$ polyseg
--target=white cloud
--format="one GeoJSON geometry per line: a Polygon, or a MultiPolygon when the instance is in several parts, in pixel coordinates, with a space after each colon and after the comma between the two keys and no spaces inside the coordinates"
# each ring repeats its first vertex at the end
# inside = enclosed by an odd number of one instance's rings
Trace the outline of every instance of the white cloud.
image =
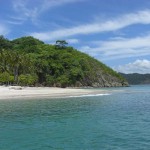
{"type": "Polygon", "coordinates": [[[127,39],[126,38],[118,39],[106,42],[103,42],[101,45],[104,50],[109,50],[124,49],[122,48],[126,49],[130,49],[128,48],[133,49],[146,47],[150,47],[150,41],[149,43],[150,39],[150,35],[143,37],[139,37],[127,39]]]}
{"type": "Polygon", "coordinates": [[[18,20],[21,18],[20,22],[21,21],[23,20],[27,20],[30,19],[31,21],[36,23],[36,20],[38,16],[44,12],[53,8],[67,4],[72,3],[83,1],[85,0],[46,0],[40,1],[42,0],[37,0],[35,1],[37,2],[33,3],[32,4],[30,0],[14,0],[13,3],[13,8],[16,12],[17,17],[14,17],[15,22],[16,21],[20,21],[18,20]]]}
{"type": "Polygon", "coordinates": [[[21,25],[26,19],[25,18],[15,17],[9,17],[9,20],[6,20],[5,22],[10,24],[17,25],[21,25]]]}
{"type": "Polygon", "coordinates": [[[136,60],[135,62],[124,65],[121,65],[117,67],[114,67],[114,71],[115,70],[119,72],[126,73],[138,73],[143,74],[150,73],[150,61],[148,60],[144,60],[146,59],[142,60],[136,60]]]}
{"type": "Polygon", "coordinates": [[[103,32],[114,31],[124,28],[131,25],[138,24],[150,24],[150,10],[146,10],[144,11],[140,11],[136,13],[132,13],[121,16],[117,18],[113,19],[103,22],[101,22],[89,23],[77,26],[69,28],[64,28],[50,32],[40,32],[42,33],[37,32],[30,34],[33,36],[42,40],[48,41],[61,38],[77,35],[83,35],[95,33],[99,33],[103,32]]]}
{"type": "Polygon", "coordinates": [[[79,40],[77,39],[67,39],[66,42],[67,40],[68,44],[75,44],[79,43],[79,40]]]}
{"type": "Polygon", "coordinates": [[[13,3],[13,9],[16,11],[17,15],[16,13],[15,17],[12,17],[11,15],[11,19],[13,18],[15,21],[20,22],[24,21],[28,19],[34,20],[33,19],[38,15],[38,11],[36,7],[32,8],[30,8],[27,6],[29,2],[30,4],[31,2],[27,0],[14,0],[13,3]]]}
{"type": "Polygon", "coordinates": [[[45,11],[54,7],[55,7],[67,4],[72,3],[83,1],[86,1],[84,0],[44,0],[46,1],[42,1],[42,5],[40,11],[45,11]]]}
{"type": "Polygon", "coordinates": [[[9,29],[5,26],[1,24],[0,25],[0,35],[5,35],[9,33],[9,29]]]}
{"type": "Polygon", "coordinates": [[[87,46],[81,47],[81,49],[82,51],[87,53],[93,56],[100,57],[102,61],[103,60],[117,59],[124,58],[134,57],[150,55],[150,35],[146,35],[148,36],[141,36],[133,38],[118,38],[108,41],[100,41],[98,44],[98,41],[92,42],[92,45],[94,42],[96,46],[95,47],[91,47],[87,46]]]}

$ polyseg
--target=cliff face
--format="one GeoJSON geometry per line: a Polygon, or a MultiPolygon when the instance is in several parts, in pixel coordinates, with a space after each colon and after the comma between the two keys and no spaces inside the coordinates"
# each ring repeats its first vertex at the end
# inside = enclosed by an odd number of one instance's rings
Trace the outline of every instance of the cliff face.
{"type": "Polygon", "coordinates": [[[83,79],[82,82],[82,86],[89,86],[98,88],[99,87],[124,87],[129,86],[128,82],[123,78],[119,76],[116,76],[117,74],[114,75],[102,72],[102,71],[99,72],[98,70],[96,74],[97,74],[93,79],[93,76],[89,76],[83,79]]]}
{"type": "MultiPolygon", "coordinates": [[[[83,67],[84,73],[84,75],[82,79],[78,81],[77,82],[76,86],[78,86],[83,87],[81,86],[88,87],[96,87],[94,88],[103,87],[124,87],[129,86],[129,85],[126,79],[116,72],[109,67],[104,64],[101,62],[89,56],[88,55],[84,61],[87,62],[88,59],[88,64],[86,63],[82,63],[82,69],[83,67]],[[85,71],[84,69],[85,67],[86,69],[85,71]],[[83,65],[86,64],[85,66],[83,65]]],[[[86,54],[82,54],[83,56],[86,54]]]]}
{"type": "Polygon", "coordinates": [[[113,76],[105,74],[101,74],[99,78],[98,77],[98,82],[92,83],[92,86],[95,87],[117,87],[128,86],[128,83],[125,81],[113,76]]]}

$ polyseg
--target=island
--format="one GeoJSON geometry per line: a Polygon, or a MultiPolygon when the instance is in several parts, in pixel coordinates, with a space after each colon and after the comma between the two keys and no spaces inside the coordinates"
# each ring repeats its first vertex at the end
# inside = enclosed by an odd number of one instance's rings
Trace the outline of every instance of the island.
{"type": "Polygon", "coordinates": [[[148,74],[131,73],[129,74],[121,73],[119,74],[124,77],[128,82],[129,84],[134,85],[149,84],[150,84],[150,74],[146,73],[148,74]]]}
{"type": "Polygon", "coordinates": [[[48,44],[44,42],[30,36],[18,38],[13,40],[9,40],[3,36],[0,36],[0,84],[3,85],[31,86],[35,87],[59,87],[64,88],[68,87],[75,88],[92,87],[96,88],[101,87],[117,87],[128,86],[126,79],[112,69],[101,62],[92,57],[87,54],[83,53],[68,45],[68,43],[64,40],[57,40],[55,44],[48,44]]]}

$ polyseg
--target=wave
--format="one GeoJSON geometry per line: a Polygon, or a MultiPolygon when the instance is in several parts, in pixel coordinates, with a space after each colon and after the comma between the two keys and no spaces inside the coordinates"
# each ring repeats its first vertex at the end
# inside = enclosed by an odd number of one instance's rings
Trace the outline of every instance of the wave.
{"type": "Polygon", "coordinates": [[[86,94],[88,95],[84,95],[72,96],[68,96],[71,97],[90,97],[101,96],[112,95],[110,94],[86,94]]]}

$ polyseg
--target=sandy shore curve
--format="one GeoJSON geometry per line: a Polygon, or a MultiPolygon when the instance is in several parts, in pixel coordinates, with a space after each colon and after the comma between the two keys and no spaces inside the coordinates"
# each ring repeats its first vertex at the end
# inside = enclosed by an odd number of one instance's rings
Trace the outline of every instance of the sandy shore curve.
{"type": "Polygon", "coordinates": [[[85,89],[69,88],[64,88],[46,87],[29,87],[11,86],[0,86],[0,100],[9,99],[26,99],[33,98],[31,99],[40,98],[56,98],[73,97],[80,96],[97,95],[95,94],[102,95],[108,94],[111,92],[107,90],[98,89],[98,90],[89,89],[85,89]]]}

